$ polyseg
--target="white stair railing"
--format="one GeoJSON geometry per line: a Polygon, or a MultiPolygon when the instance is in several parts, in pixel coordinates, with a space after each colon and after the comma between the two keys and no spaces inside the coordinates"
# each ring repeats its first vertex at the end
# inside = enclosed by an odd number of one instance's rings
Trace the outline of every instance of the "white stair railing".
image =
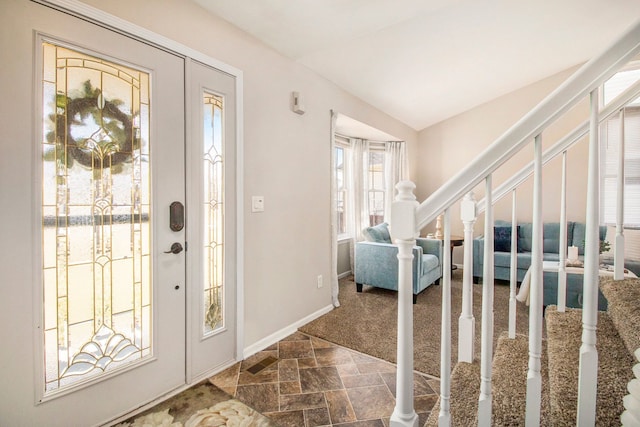
{"type": "MultiPolygon", "coordinates": [[[[578,425],[595,425],[595,391],[597,379],[597,353],[595,347],[595,332],[597,317],[597,275],[599,242],[598,237],[598,164],[597,141],[598,121],[597,88],[640,52],[640,21],[631,28],[611,47],[587,63],[491,145],[484,152],[419,205],[415,201],[412,191],[415,186],[410,183],[399,183],[399,196],[392,209],[391,224],[392,237],[399,247],[397,393],[396,406],[391,419],[391,426],[416,426],[418,421],[413,407],[412,374],[413,366],[412,323],[411,248],[420,230],[443,212],[448,212],[451,206],[476,187],[480,182],[485,181],[485,231],[482,328],[481,347],[481,379],[478,409],[478,426],[491,425],[491,364],[493,345],[493,205],[492,173],[519,151],[535,137],[534,182],[538,182],[533,194],[541,194],[541,169],[543,162],[541,147],[541,134],[547,127],[589,94],[591,98],[589,189],[587,217],[583,322],[583,344],[581,348],[578,425]]],[[[542,305],[542,239],[541,198],[534,205],[534,265],[532,269],[530,327],[530,360],[527,397],[527,425],[536,425],[540,420],[540,370],[542,305]]],[[[441,394],[440,426],[450,425],[449,399],[450,351],[443,349],[441,363],[445,386],[441,394]]],[[[450,227],[446,228],[444,242],[450,241],[450,227]]],[[[447,311],[447,298],[451,297],[443,294],[443,307],[447,311]]],[[[445,330],[447,321],[443,317],[443,336],[447,335],[445,330]]],[[[442,293],[449,294],[449,288],[445,286],[442,293]]],[[[449,263],[451,259],[444,255],[443,261],[449,263]]],[[[450,274],[448,269],[444,271],[445,277],[450,274]]]]}

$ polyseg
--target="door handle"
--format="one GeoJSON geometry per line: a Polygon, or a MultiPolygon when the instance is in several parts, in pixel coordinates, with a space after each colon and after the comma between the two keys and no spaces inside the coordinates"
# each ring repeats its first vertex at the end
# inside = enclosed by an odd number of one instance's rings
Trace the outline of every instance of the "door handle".
{"type": "Polygon", "coordinates": [[[168,251],[163,252],[166,253],[178,254],[183,251],[183,247],[180,242],[176,242],[171,245],[171,249],[168,251]]]}

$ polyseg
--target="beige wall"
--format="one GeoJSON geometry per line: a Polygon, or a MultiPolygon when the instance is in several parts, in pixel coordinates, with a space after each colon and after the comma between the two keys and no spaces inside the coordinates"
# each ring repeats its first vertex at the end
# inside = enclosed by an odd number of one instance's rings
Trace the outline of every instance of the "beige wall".
{"type": "MultiPolygon", "coordinates": [[[[419,134],[419,141],[417,177],[418,200],[423,201],[435,190],[460,170],[575,71],[571,69],[508,94],[423,130],[419,134]]],[[[568,220],[584,221],[586,197],[586,175],[588,142],[586,138],[568,151],[568,181],[567,214],[568,220]]],[[[559,221],[561,161],[558,157],[543,169],[543,221],[559,221]]],[[[588,117],[587,103],[583,102],[543,133],[543,150],[551,146],[588,117]]],[[[532,143],[507,162],[492,176],[494,189],[532,160],[533,147],[532,143]]],[[[530,221],[532,217],[532,179],[530,178],[517,191],[519,221],[530,221]]],[[[511,220],[511,196],[495,204],[495,219],[511,220]]],[[[452,233],[462,235],[464,227],[459,219],[459,203],[452,208],[452,233]]],[[[477,201],[484,196],[484,182],[474,190],[477,201]]],[[[483,232],[483,214],[475,225],[476,235],[483,232]]],[[[454,257],[456,263],[462,263],[462,249],[457,247],[454,257]]],[[[431,224],[423,230],[423,234],[432,231],[435,225],[431,224]]]]}
{"type": "Polygon", "coordinates": [[[245,328],[245,348],[330,304],[330,275],[332,270],[330,252],[330,108],[408,141],[410,149],[415,149],[417,132],[353,97],[304,67],[280,55],[240,30],[213,16],[192,2],[175,0],[115,0],[106,2],[101,0],[85,0],[89,4],[188,46],[239,69],[244,72],[244,184],[245,328]],[[304,100],[307,113],[301,116],[291,112],[289,106],[291,91],[299,91],[304,100]],[[258,214],[249,213],[251,195],[265,196],[265,212],[258,214]],[[316,289],[316,276],[324,275],[324,288],[316,289]]]}

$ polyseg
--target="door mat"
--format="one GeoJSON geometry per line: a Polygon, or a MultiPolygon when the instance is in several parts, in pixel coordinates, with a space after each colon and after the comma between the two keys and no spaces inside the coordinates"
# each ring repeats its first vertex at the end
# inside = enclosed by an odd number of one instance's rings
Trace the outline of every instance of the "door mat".
{"type": "Polygon", "coordinates": [[[228,426],[257,427],[276,427],[270,420],[243,403],[231,397],[206,380],[129,419],[116,425],[115,427],[205,427],[228,426]]]}

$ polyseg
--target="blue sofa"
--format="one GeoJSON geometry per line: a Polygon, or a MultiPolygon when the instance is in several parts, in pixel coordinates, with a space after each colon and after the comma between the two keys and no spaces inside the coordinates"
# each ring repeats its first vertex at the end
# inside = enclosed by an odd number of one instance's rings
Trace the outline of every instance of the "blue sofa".
{"type": "MultiPolygon", "coordinates": [[[[362,232],[366,240],[355,244],[355,280],[357,292],[362,292],[363,285],[367,285],[397,291],[398,287],[398,247],[392,244],[387,223],[367,228],[362,232]]],[[[418,238],[413,249],[414,256],[412,273],[413,291],[413,302],[416,303],[418,294],[432,284],[438,284],[442,274],[441,256],[442,252],[442,241],[434,239],[418,238]]]]}
{"type": "MultiPolygon", "coordinates": [[[[496,220],[494,224],[495,229],[494,240],[495,253],[494,258],[494,275],[496,280],[510,280],[510,265],[511,261],[510,242],[511,223],[507,221],[496,220]],[[500,242],[498,236],[509,241],[500,242]]],[[[517,279],[518,283],[522,281],[531,264],[532,236],[532,223],[518,223],[517,279]]],[[[543,228],[543,261],[559,261],[560,223],[544,223],[543,228]]],[[[567,246],[577,246],[580,259],[584,256],[585,224],[578,222],[567,222],[567,246]]],[[[484,243],[484,236],[478,236],[473,243],[473,275],[475,284],[483,275],[484,243]]],[[[604,241],[606,234],[606,226],[600,226],[600,239],[604,241]]]]}
{"type": "MultiPolygon", "coordinates": [[[[510,232],[505,231],[511,229],[511,222],[495,220],[494,245],[495,250],[494,259],[494,271],[495,279],[509,281],[511,257],[510,248],[510,232]],[[502,239],[506,241],[498,241],[502,239]]],[[[518,223],[517,282],[522,281],[531,264],[532,234],[532,223],[518,223]]],[[[543,228],[543,261],[559,261],[560,223],[544,223],[543,228]]],[[[568,274],[566,303],[568,307],[581,308],[583,300],[583,274],[568,274]]],[[[578,246],[579,259],[583,259],[585,234],[585,224],[577,222],[567,222],[567,246],[578,246]]],[[[551,272],[543,272],[543,306],[557,304],[557,273],[551,272]]],[[[484,236],[474,238],[473,255],[473,271],[474,283],[478,283],[483,274],[484,242],[484,236]]],[[[608,303],[600,291],[598,306],[599,310],[606,310],[608,303]]],[[[601,226],[599,239],[603,241],[606,237],[606,226],[601,226]]]]}

